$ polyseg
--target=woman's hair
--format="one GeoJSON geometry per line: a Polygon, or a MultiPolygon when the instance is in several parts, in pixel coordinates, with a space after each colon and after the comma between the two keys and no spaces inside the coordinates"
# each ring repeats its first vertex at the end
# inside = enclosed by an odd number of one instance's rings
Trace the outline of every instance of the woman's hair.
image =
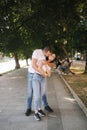
{"type": "MultiPolygon", "coordinates": [[[[50,63],[52,63],[56,61],[56,55],[54,53],[54,58],[51,60],[50,61],[50,63]]],[[[48,61],[49,59],[50,58],[46,56],[46,61],[48,61]]]]}

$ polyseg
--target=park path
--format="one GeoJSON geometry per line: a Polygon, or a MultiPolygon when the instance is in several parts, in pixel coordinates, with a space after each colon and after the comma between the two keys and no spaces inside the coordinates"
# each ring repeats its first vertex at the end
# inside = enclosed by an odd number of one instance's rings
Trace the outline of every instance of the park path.
{"type": "Polygon", "coordinates": [[[16,70],[2,76],[0,76],[0,130],[87,130],[87,119],[85,115],[78,105],[74,98],[72,96],[66,88],[64,84],[61,79],[56,72],[53,72],[51,77],[47,79],[47,93],[49,105],[53,108],[54,112],[52,113],[46,113],[47,116],[42,118],[42,121],[39,122],[34,119],[33,114],[31,116],[27,117],[25,115],[26,108],[27,88],[27,68],[21,68],[23,69],[16,70]]]}

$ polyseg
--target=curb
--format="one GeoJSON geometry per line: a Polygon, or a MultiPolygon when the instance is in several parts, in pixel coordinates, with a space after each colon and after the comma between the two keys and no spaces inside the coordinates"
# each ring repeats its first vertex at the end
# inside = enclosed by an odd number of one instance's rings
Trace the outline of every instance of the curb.
{"type": "Polygon", "coordinates": [[[67,82],[61,74],[60,78],[61,77],[65,84],[68,88],[73,96],[76,100],[80,107],[82,109],[86,116],[87,118],[87,108],[81,100],[73,90],[67,82]]]}

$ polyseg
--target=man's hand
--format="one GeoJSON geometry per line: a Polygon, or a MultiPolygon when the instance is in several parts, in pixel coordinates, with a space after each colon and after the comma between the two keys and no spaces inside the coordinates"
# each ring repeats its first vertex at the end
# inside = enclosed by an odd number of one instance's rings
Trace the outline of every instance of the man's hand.
{"type": "Polygon", "coordinates": [[[48,77],[48,74],[45,72],[43,72],[42,75],[44,77],[48,77]]]}

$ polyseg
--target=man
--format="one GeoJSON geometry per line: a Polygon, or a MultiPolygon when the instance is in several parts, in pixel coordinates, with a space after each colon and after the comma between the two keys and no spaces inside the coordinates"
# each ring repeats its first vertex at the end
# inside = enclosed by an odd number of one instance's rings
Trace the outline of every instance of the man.
{"type": "MultiPolygon", "coordinates": [[[[27,109],[25,115],[28,116],[32,113],[31,107],[32,101],[33,91],[32,84],[33,76],[36,70],[37,72],[38,70],[38,65],[36,65],[33,69],[32,65],[33,64],[31,64],[28,69],[28,92],[27,105],[27,109]]],[[[38,55],[41,56],[40,54],[42,54],[42,56],[45,60],[45,56],[49,57],[47,56],[51,55],[51,53],[49,47],[45,47],[43,50],[39,49],[35,50],[33,53],[32,59],[34,55],[37,59],[38,55]],[[44,53],[47,52],[49,53],[44,53]],[[35,55],[33,54],[36,53],[35,55]]],[[[45,110],[49,112],[53,112],[53,111],[48,104],[47,99],[47,97],[45,93],[42,98],[42,99],[44,106],[45,110]]],[[[54,64],[49,62],[50,61],[45,62],[45,64],[47,64],[51,67],[55,66],[54,65],[54,64]]],[[[39,72],[44,76],[45,76],[45,73],[41,72],[41,69],[39,72]]],[[[34,64],[34,59],[33,62],[34,64]]]]}

